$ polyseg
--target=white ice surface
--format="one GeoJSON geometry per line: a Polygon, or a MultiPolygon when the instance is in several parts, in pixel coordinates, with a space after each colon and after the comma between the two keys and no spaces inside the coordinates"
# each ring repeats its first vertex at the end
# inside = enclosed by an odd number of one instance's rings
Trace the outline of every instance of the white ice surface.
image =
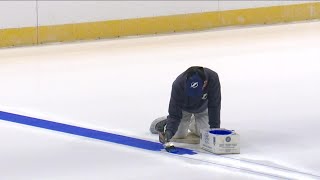
{"type": "MultiPolygon", "coordinates": [[[[198,159],[217,162],[230,161],[224,157],[233,159],[230,163],[239,168],[235,169],[155,152],[137,149],[101,141],[0,121],[0,179],[148,179],[161,180],[167,176],[177,179],[261,179],[266,177],[252,174],[242,169],[253,168],[256,163],[308,173],[320,176],[319,138],[320,116],[320,94],[320,22],[297,23],[297,24],[231,29],[220,29],[215,31],[112,40],[0,50],[0,110],[35,117],[156,141],[158,137],[147,132],[153,119],[167,114],[171,85],[175,77],[191,65],[201,65],[211,68],[219,74],[222,88],[222,108],[221,115],[222,127],[236,130],[241,136],[241,155],[216,156],[205,154],[194,156],[198,159]]],[[[311,178],[308,176],[294,176],[299,179],[311,178]]],[[[275,172],[267,170],[271,174],[275,172]]]]}

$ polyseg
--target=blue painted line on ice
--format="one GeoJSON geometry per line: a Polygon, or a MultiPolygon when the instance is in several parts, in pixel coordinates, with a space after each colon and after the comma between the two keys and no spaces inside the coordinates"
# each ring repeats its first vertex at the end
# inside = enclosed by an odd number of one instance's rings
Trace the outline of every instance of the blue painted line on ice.
{"type": "MultiPolygon", "coordinates": [[[[133,147],[147,150],[156,151],[160,151],[164,149],[161,143],[154,142],[150,141],[131,137],[115,134],[101,131],[75,126],[51,121],[40,119],[30,117],[11,113],[0,111],[0,119],[3,120],[21,124],[42,128],[50,130],[62,132],[75,135],[96,139],[105,141],[133,147]]],[[[176,153],[181,155],[186,154],[192,155],[197,153],[189,149],[181,148],[177,148],[178,152],[176,153]]]]}
{"type": "MultiPolygon", "coordinates": [[[[159,143],[141,139],[120,135],[101,131],[80,127],[51,121],[40,119],[30,117],[11,113],[0,111],[0,120],[3,120],[16,123],[37,127],[66,133],[105,141],[133,147],[153,151],[159,151],[163,150],[163,146],[159,143]]],[[[216,165],[234,169],[241,170],[250,173],[260,175],[266,177],[270,177],[278,179],[289,179],[275,174],[260,172],[255,170],[247,169],[239,167],[231,166],[227,164],[212,162],[207,160],[195,159],[194,157],[182,156],[180,157],[201,162],[216,165]]],[[[319,178],[320,176],[308,173],[293,170],[271,166],[266,165],[253,162],[240,160],[247,163],[254,164],[266,167],[277,169],[284,172],[289,172],[319,178]]],[[[176,154],[180,155],[187,154],[191,155],[198,154],[194,151],[189,149],[181,148],[177,148],[178,150],[176,154]]],[[[219,156],[220,157],[228,159],[232,159],[238,162],[239,160],[234,158],[219,156]]]]}

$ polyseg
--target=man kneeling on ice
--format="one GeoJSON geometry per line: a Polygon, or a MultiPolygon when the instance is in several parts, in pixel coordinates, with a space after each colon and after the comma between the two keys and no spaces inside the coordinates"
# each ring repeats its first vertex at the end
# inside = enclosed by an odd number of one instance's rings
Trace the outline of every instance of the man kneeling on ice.
{"type": "Polygon", "coordinates": [[[196,142],[191,142],[187,140],[189,136],[200,136],[200,129],[220,128],[221,92],[219,78],[217,73],[207,68],[196,66],[188,68],[188,69],[177,77],[172,86],[171,96],[169,106],[169,116],[159,118],[153,121],[150,128],[151,133],[159,134],[159,141],[164,144],[171,141],[190,143],[199,143],[199,138],[197,138],[196,142]],[[183,141],[184,138],[187,141],[183,141]],[[189,132],[190,129],[191,135],[189,132]]]}

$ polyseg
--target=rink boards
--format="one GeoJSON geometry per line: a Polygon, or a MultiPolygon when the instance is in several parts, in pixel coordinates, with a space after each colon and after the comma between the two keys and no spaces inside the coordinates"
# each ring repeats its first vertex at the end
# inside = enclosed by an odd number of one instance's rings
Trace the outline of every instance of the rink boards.
{"type": "Polygon", "coordinates": [[[259,1],[254,2],[246,1],[205,1],[196,3],[191,1],[137,2],[136,1],[122,2],[101,1],[96,4],[88,2],[81,2],[76,5],[72,2],[64,1],[51,2],[41,1],[11,2],[0,2],[0,15],[2,18],[0,28],[0,47],[31,45],[54,42],[67,42],[81,40],[87,40],[107,38],[113,38],[125,36],[132,36],[153,34],[203,30],[220,27],[261,24],[266,24],[281,23],[305,20],[320,19],[320,2],[295,1],[290,2],[276,1],[269,1],[271,2],[259,1]],[[8,11],[8,9],[17,9],[18,6],[20,16],[16,17],[16,11],[8,11]]]}

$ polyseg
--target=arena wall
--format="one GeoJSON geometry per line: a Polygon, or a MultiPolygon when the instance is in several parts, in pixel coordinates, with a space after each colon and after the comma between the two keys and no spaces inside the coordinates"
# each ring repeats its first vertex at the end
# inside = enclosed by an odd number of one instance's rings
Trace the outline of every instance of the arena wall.
{"type": "Polygon", "coordinates": [[[320,19],[320,2],[314,1],[253,1],[255,0],[243,1],[218,0],[212,1],[46,1],[34,0],[32,1],[0,1],[0,47],[16,46],[38,44],[54,42],[64,42],[80,40],[84,40],[153,34],[203,30],[218,27],[281,23],[306,20],[320,19]]]}

